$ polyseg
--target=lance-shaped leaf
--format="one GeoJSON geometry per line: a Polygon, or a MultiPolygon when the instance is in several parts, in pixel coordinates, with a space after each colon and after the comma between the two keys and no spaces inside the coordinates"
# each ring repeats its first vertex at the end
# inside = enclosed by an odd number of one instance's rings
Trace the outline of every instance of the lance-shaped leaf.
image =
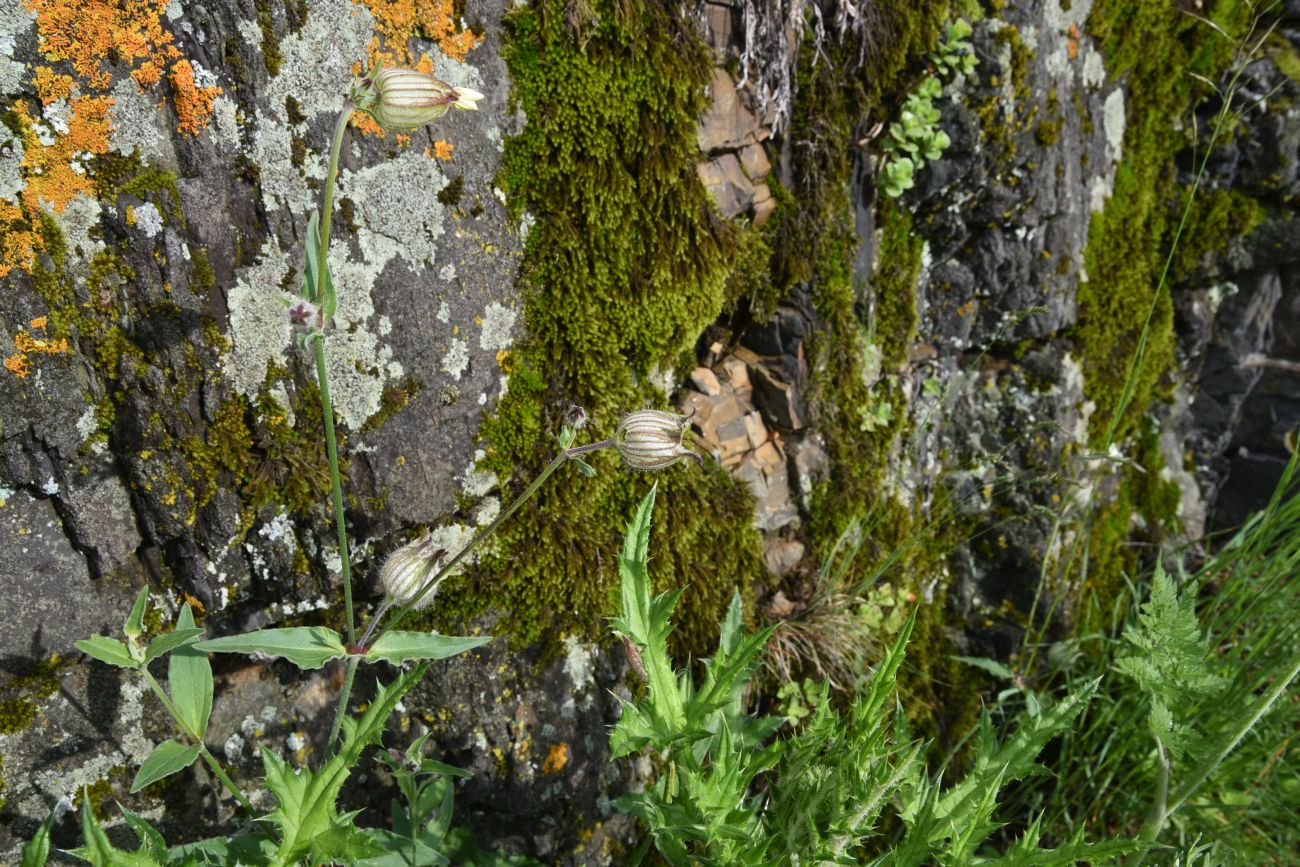
{"type": "Polygon", "coordinates": [[[490,636],[467,637],[447,636],[430,633],[403,631],[391,631],[380,636],[365,654],[366,661],[385,660],[395,664],[414,659],[437,660],[453,656],[483,645],[492,640],[490,636]]]}
{"type": "MultiPolygon", "coordinates": [[[[185,727],[200,739],[205,736],[213,700],[213,677],[210,663],[205,653],[197,649],[190,643],[173,650],[168,660],[168,685],[173,703],[185,727]]],[[[176,628],[177,632],[195,629],[191,606],[187,603],[181,609],[176,628]]]]}
{"type": "Polygon", "coordinates": [[[151,642],[145,652],[144,660],[145,664],[175,649],[194,642],[200,636],[204,635],[204,630],[200,628],[180,628],[160,636],[151,642]]]}
{"type": "Polygon", "coordinates": [[[148,586],[142,588],[136,599],[132,609],[123,626],[123,633],[131,638],[141,635],[143,631],[143,618],[147,608],[148,586]]]}
{"type": "Polygon", "coordinates": [[[237,653],[250,654],[258,653],[282,657],[303,669],[318,669],[331,660],[346,656],[347,652],[338,633],[325,627],[293,627],[263,630],[204,641],[193,645],[196,649],[207,652],[237,653]]]}
{"type": "Polygon", "coordinates": [[[74,645],[82,652],[102,662],[119,667],[134,668],[139,665],[125,644],[118,640],[105,636],[95,635],[87,639],[75,641],[74,645]]]}
{"type": "Polygon", "coordinates": [[[201,748],[198,744],[186,746],[170,739],[159,743],[141,765],[129,790],[133,793],[157,781],[186,768],[198,757],[201,748]]]}

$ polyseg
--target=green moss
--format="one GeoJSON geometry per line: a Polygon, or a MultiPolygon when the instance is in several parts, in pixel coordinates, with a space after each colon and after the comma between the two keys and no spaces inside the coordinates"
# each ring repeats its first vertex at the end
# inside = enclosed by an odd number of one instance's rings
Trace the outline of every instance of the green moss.
{"type": "Polygon", "coordinates": [[[214,287],[216,283],[216,276],[205,247],[196,247],[191,254],[191,269],[193,288],[198,291],[205,291],[214,287]]]}
{"type": "MultiPolygon", "coordinates": [[[[826,329],[809,337],[809,404],[814,426],[826,436],[830,475],[814,491],[810,532],[815,553],[824,558],[853,518],[865,521],[867,541],[844,581],[851,585],[882,572],[907,592],[919,592],[921,585],[944,568],[947,556],[959,540],[938,506],[928,516],[898,501],[887,484],[886,471],[908,423],[896,372],[907,360],[917,325],[916,292],[924,248],[910,215],[897,201],[880,197],[876,207],[876,269],[863,288],[854,284],[853,264],[859,243],[849,193],[855,131],[866,116],[879,116],[902,99],[947,16],[947,3],[881,3],[876,62],[855,69],[855,47],[826,45],[830,52],[814,61],[810,46],[805,46],[799,74],[801,94],[791,121],[790,137],[804,145],[795,150],[792,195],[778,206],[772,240],[773,282],[784,290],[805,282],[826,329]],[[862,411],[888,402],[895,410],[885,423],[864,424],[862,411]],[[868,346],[880,354],[881,381],[868,381],[868,346]]],[[[978,710],[978,695],[955,687],[965,679],[953,671],[942,594],[921,608],[908,653],[910,674],[900,686],[916,728],[951,746],[946,734],[963,732],[978,710]]]]}
{"type": "Polygon", "coordinates": [[[1056,144],[1059,139],[1062,123],[1060,119],[1054,120],[1044,120],[1040,121],[1035,128],[1035,138],[1039,145],[1046,147],[1056,144]]]}
{"type": "Polygon", "coordinates": [[[449,207],[456,207],[460,202],[463,194],[464,182],[462,176],[457,176],[449,181],[446,186],[437,193],[437,198],[440,203],[449,207]]]}
{"type": "MultiPolygon", "coordinates": [[[[195,471],[195,497],[199,507],[206,504],[221,486],[238,488],[249,516],[267,505],[281,505],[297,516],[311,513],[327,497],[330,487],[328,463],[324,453],[324,440],[318,391],[312,386],[301,386],[292,392],[291,402],[296,424],[289,425],[285,409],[269,394],[270,381],[254,402],[241,395],[226,400],[216,409],[203,437],[187,436],[177,445],[195,471]]],[[[341,457],[341,471],[346,477],[347,461],[341,457]]]]}
{"type": "Polygon", "coordinates": [[[36,721],[43,700],[54,694],[60,686],[60,671],[68,665],[57,654],[45,660],[34,660],[19,658],[9,667],[11,675],[10,679],[0,687],[0,734],[13,734],[24,730],[36,721]]]}
{"type": "MultiPolygon", "coordinates": [[[[1263,210],[1258,200],[1238,190],[1199,190],[1191,204],[1170,268],[1170,278],[1178,285],[1198,276],[1201,269],[1213,255],[1227,249],[1231,242],[1248,234],[1259,224],[1263,217],[1263,210]]],[[[1184,192],[1171,204],[1170,223],[1175,226],[1186,208],[1190,192],[1184,192]]]]}
{"type": "Polygon", "coordinates": [[[279,38],[275,32],[274,25],[270,9],[269,0],[256,0],[256,12],[257,22],[262,34],[261,51],[266,71],[272,77],[278,75],[283,63],[283,55],[279,43],[279,38]]]}
{"type": "Polygon", "coordinates": [[[379,429],[395,414],[409,404],[418,394],[422,388],[422,384],[413,378],[408,377],[399,385],[386,385],[381,394],[379,410],[369,418],[361,430],[367,432],[379,429]]]}
{"type": "Polygon", "coordinates": [[[1270,36],[1268,42],[1268,56],[1285,76],[1295,82],[1300,83],[1300,51],[1288,39],[1274,31],[1270,36]]]}
{"type": "MultiPolygon", "coordinates": [[[[1158,0],[1105,0],[1094,7],[1086,29],[1100,42],[1112,78],[1125,77],[1127,96],[1123,156],[1116,173],[1114,190],[1103,211],[1092,218],[1084,263],[1090,280],[1078,288],[1080,315],[1076,336],[1081,362],[1088,375],[1085,385],[1087,397],[1097,405],[1090,434],[1094,445],[1104,449],[1109,442],[1132,433],[1142,415],[1164,388],[1164,377],[1175,366],[1173,316],[1167,285],[1157,289],[1164,255],[1174,227],[1169,219],[1170,191],[1175,189],[1175,153],[1187,144],[1186,132],[1174,130],[1175,119],[1183,116],[1194,95],[1195,79],[1189,72],[1215,79],[1231,59],[1232,41],[1212,35],[1205,25],[1158,0]],[[1132,381],[1131,400],[1119,416],[1123,392],[1149,316],[1145,353],[1132,381]]],[[[1241,33],[1250,11],[1245,5],[1219,0],[1203,13],[1229,34],[1241,33]]]]}
{"type": "MultiPolygon", "coordinates": [[[[592,412],[591,439],[609,435],[623,411],[662,402],[646,379],[650,369],[678,360],[721,309],[735,233],[717,218],[695,172],[695,128],[709,75],[708,56],[691,26],[671,5],[645,1],[593,2],[596,21],[570,28],[561,2],[542,2],[510,14],[505,54],[515,86],[513,97],[531,120],[520,135],[507,143],[500,180],[516,210],[526,207],[538,217],[526,243],[523,273],[529,342],[515,350],[511,390],[482,430],[490,445],[487,465],[516,489],[534,476],[553,453],[560,414],[573,402],[592,412]]],[[[623,524],[651,482],[660,487],[652,569],[659,588],[687,586],[678,618],[682,648],[699,653],[715,642],[718,618],[733,590],[762,573],[750,493],[719,469],[676,468],[652,478],[624,473],[609,454],[595,459],[600,476],[590,480],[566,469],[501,534],[497,553],[446,597],[455,610],[468,615],[490,606],[510,609],[515,643],[556,639],[565,631],[597,635],[609,609],[623,524]]]]}

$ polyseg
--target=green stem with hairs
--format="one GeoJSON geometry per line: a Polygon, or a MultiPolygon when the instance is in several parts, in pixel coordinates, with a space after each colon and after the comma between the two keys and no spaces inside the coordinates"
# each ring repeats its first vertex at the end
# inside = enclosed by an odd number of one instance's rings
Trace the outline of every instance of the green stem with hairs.
{"type": "MultiPolygon", "coordinates": [[[[349,644],[355,642],[355,625],[351,581],[349,552],[342,489],[323,335],[313,341],[328,459],[330,469],[332,498],[339,543],[340,566],[344,595],[347,640],[349,644]]],[[[315,296],[318,305],[323,302],[328,264],[327,259],[334,194],[340,152],[353,109],[352,100],[346,100],[335,127],[323,197],[323,206],[320,221],[320,246],[318,252],[315,296]]],[[[340,705],[339,714],[343,712],[344,705],[340,705]]],[[[329,323],[322,323],[322,328],[327,327],[329,323]]]]}
{"type": "Polygon", "coordinates": [[[190,729],[163,688],[146,668],[141,666],[140,670],[146,682],[167,710],[183,733],[200,747],[200,754],[214,774],[245,810],[252,816],[256,816],[257,812],[247,798],[221,767],[219,763],[209,750],[201,737],[190,729]]]}
{"type": "Polygon", "coordinates": [[[343,685],[340,692],[338,705],[326,745],[327,750],[332,749],[341,729],[341,725],[350,697],[354,682],[356,671],[363,656],[354,654],[348,657],[343,685]]]}

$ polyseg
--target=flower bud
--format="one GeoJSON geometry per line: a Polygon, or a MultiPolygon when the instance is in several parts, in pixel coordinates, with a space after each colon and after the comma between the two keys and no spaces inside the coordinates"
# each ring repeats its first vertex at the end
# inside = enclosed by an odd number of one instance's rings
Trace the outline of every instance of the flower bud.
{"type": "Polygon", "coordinates": [[[566,420],[569,426],[575,431],[580,431],[585,427],[588,421],[588,414],[583,407],[576,405],[572,405],[569,410],[566,416],[566,420]]]}
{"type": "MultiPolygon", "coordinates": [[[[389,556],[380,573],[380,584],[396,604],[409,605],[433,576],[437,565],[446,553],[445,549],[436,548],[429,533],[424,536],[396,550],[389,556]]],[[[431,590],[418,600],[415,607],[420,610],[432,603],[437,590],[431,590]]]]}
{"type": "Polygon", "coordinates": [[[358,81],[353,85],[351,97],[357,109],[368,114],[385,130],[397,132],[410,132],[441,117],[452,107],[468,110],[476,110],[476,103],[483,95],[469,88],[458,88],[425,73],[406,68],[381,68],[372,75],[358,81]]]}
{"type": "Polygon", "coordinates": [[[702,457],[681,443],[688,423],[687,417],[661,411],[645,409],[628,414],[623,418],[615,432],[614,443],[627,466],[639,470],[658,470],[672,465],[684,458],[691,458],[702,464],[702,457]]]}

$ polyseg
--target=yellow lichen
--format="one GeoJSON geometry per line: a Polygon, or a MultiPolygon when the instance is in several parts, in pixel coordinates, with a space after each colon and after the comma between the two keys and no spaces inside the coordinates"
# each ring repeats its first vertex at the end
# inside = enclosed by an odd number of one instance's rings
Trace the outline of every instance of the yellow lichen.
{"type": "Polygon", "coordinates": [[[450,161],[453,151],[453,145],[449,142],[442,140],[438,140],[434,142],[432,153],[435,158],[444,161],[450,161]]]}

